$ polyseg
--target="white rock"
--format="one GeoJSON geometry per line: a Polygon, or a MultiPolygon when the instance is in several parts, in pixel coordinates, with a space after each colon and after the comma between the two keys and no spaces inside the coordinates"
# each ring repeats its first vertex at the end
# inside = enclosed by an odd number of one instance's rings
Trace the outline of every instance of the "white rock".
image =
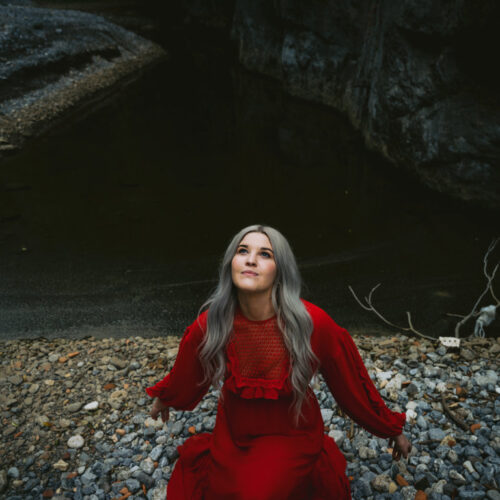
{"type": "Polygon", "coordinates": [[[101,440],[104,436],[104,435],[103,431],[99,430],[96,432],[95,432],[93,436],[94,440],[101,440]]]}
{"type": "Polygon", "coordinates": [[[345,435],[343,431],[335,429],[331,430],[328,434],[329,437],[333,438],[338,447],[341,447],[345,439],[345,435]]]}
{"type": "Polygon", "coordinates": [[[59,461],[53,464],[53,468],[60,471],[64,472],[68,470],[69,464],[64,461],[61,458],[59,461]]]}
{"type": "Polygon", "coordinates": [[[63,418],[62,417],[59,421],[58,425],[63,428],[66,428],[70,426],[71,425],[71,421],[67,419],[63,418]]]}
{"type": "Polygon", "coordinates": [[[35,421],[40,425],[47,425],[50,421],[48,417],[44,415],[38,415],[37,417],[36,415],[35,421]]]}
{"type": "Polygon", "coordinates": [[[436,386],[436,391],[441,393],[445,393],[447,391],[447,387],[445,382],[439,382],[436,386]]]}
{"type": "Polygon", "coordinates": [[[162,485],[155,487],[152,491],[150,496],[151,500],[164,500],[166,497],[166,492],[167,486],[166,484],[162,484],[162,485]]]}
{"type": "Polygon", "coordinates": [[[405,377],[399,373],[397,373],[388,383],[386,386],[387,391],[388,390],[401,390],[402,386],[402,382],[406,381],[405,380],[405,377]]]}
{"type": "Polygon", "coordinates": [[[84,410],[95,410],[98,408],[99,404],[97,401],[94,401],[89,403],[84,406],[84,410]]]}
{"type": "Polygon", "coordinates": [[[389,380],[391,379],[394,372],[392,371],[385,371],[380,372],[378,372],[377,371],[376,376],[379,381],[387,380],[389,380]]]}
{"type": "Polygon", "coordinates": [[[414,410],[418,405],[418,402],[414,401],[409,401],[406,405],[406,409],[410,410],[414,410]]]}
{"type": "Polygon", "coordinates": [[[80,435],[76,435],[69,438],[67,444],[69,448],[72,448],[77,449],[83,447],[84,443],[84,438],[80,435]]]}
{"type": "Polygon", "coordinates": [[[384,492],[388,492],[389,490],[389,486],[391,482],[391,477],[387,474],[380,474],[375,477],[371,480],[371,484],[373,488],[377,491],[384,492]]]}
{"type": "Polygon", "coordinates": [[[150,417],[148,417],[145,421],[144,423],[146,427],[152,427],[158,429],[162,428],[164,425],[164,424],[161,418],[159,418],[156,420],[155,420],[150,417]]]}
{"type": "Polygon", "coordinates": [[[325,424],[329,424],[332,418],[334,413],[333,410],[329,409],[321,409],[321,412],[323,420],[325,424]]]}
{"type": "Polygon", "coordinates": [[[476,471],[475,470],[471,462],[467,460],[468,461],[463,462],[463,467],[466,468],[469,473],[472,474],[476,471]]]}
{"type": "Polygon", "coordinates": [[[369,447],[363,446],[361,446],[359,450],[359,454],[360,458],[364,460],[369,459],[376,458],[377,454],[376,450],[373,449],[369,447]]]}
{"type": "Polygon", "coordinates": [[[417,418],[417,413],[412,409],[408,409],[406,412],[406,421],[410,423],[413,418],[413,420],[417,418]]]}
{"type": "Polygon", "coordinates": [[[498,381],[498,377],[497,373],[493,370],[487,370],[485,374],[486,375],[476,374],[474,377],[474,379],[479,386],[485,386],[489,384],[491,384],[495,385],[498,381]]]}

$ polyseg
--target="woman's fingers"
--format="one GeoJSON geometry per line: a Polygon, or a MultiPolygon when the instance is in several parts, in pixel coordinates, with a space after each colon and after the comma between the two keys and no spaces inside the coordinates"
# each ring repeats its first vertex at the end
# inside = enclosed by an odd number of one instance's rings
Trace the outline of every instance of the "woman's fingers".
{"type": "Polygon", "coordinates": [[[168,408],[165,408],[161,410],[162,421],[165,422],[168,420],[169,416],[169,412],[168,408]]]}
{"type": "Polygon", "coordinates": [[[398,461],[402,457],[406,459],[411,451],[412,447],[411,443],[409,441],[405,436],[401,434],[400,436],[394,437],[389,438],[389,448],[393,448],[392,452],[392,456],[394,460],[398,461]]]}

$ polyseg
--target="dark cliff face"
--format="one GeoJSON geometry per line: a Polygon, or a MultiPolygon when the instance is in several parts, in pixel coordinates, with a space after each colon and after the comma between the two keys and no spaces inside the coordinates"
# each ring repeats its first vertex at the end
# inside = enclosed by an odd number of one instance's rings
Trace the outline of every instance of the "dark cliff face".
{"type": "Polygon", "coordinates": [[[327,105],[343,111],[363,134],[367,146],[380,152],[393,163],[412,170],[430,187],[465,200],[473,200],[492,207],[500,207],[500,101],[498,72],[490,69],[495,60],[494,51],[500,44],[500,31],[496,28],[500,17],[500,3],[490,0],[478,4],[470,0],[437,2],[417,0],[367,2],[327,0],[299,1],[239,0],[218,3],[183,0],[188,19],[219,27],[225,25],[237,47],[240,62],[249,69],[278,79],[290,94],[327,105]]]}

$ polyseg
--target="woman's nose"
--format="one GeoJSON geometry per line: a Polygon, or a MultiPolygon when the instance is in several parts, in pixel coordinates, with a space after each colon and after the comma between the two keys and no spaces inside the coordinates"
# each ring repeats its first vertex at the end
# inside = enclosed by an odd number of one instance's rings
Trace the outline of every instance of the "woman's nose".
{"type": "Polygon", "coordinates": [[[248,252],[247,257],[246,263],[250,265],[256,265],[256,257],[254,253],[252,252],[248,252]]]}

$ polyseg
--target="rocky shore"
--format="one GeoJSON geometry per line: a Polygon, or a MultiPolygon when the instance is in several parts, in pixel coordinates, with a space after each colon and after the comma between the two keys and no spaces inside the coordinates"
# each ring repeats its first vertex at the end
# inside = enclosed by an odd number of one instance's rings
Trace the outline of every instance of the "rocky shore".
{"type": "MultiPolygon", "coordinates": [[[[10,500],[49,498],[98,499],[164,499],[166,486],[177,457],[177,447],[190,435],[214,429],[218,393],[212,389],[193,412],[172,411],[168,424],[149,418],[151,402],[143,390],[164,376],[175,360],[179,339],[175,337],[154,338],[100,339],[90,337],[80,340],[48,339],[5,341],[0,343],[0,404],[2,421],[0,453],[0,497],[10,500]]],[[[464,339],[459,350],[448,350],[436,343],[396,334],[391,337],[354,336],[370,373],[390,409],[407,412],[406,434],[414,444],[409,460],[393,461],[386,440],[374,437],[342,415],[322,379],[315,387],[325,422],[325,430],[333,437],[348,460],[348,474],[354,499],[499,499],[500,471],[500,392],[498,372],[500,339],[464,339]]]]}
{"type": "Polygon", "coordinates": [[[165,51],[156,44],[109,22],[99,16],[88,13],[66,10],[35,8],[20,1],[21,5],[5,5],[0,0],[0,18],[2,22],[0,33],[0,159],[19,150],[29,140],[42,134],[69,117],[79,117],[94,110],[122,86],[139,77],[142,71],[166,57],[165,51]]]}

